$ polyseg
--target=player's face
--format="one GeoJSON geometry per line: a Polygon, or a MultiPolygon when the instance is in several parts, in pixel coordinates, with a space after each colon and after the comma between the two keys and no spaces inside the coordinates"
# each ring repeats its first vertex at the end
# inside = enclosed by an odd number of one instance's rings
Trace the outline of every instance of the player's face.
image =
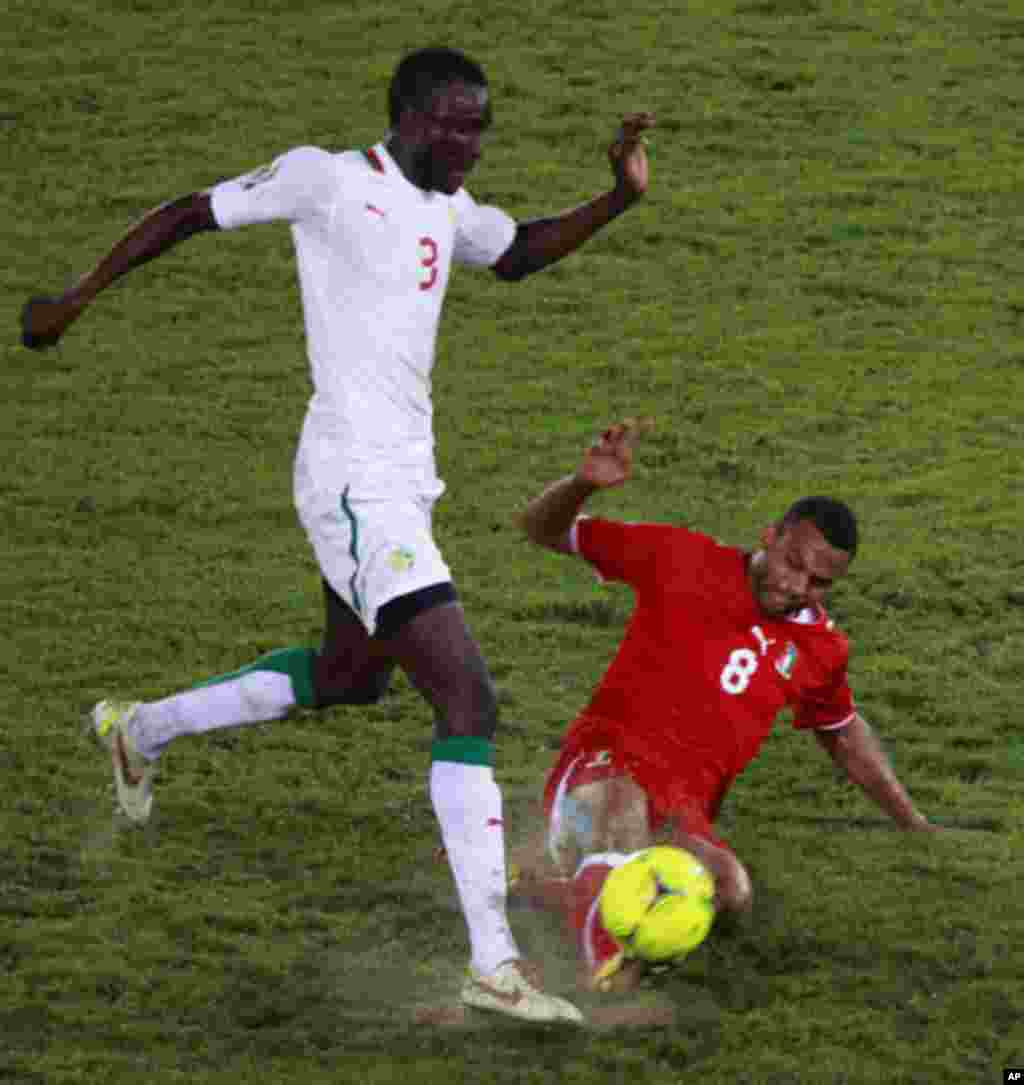
{"type": "Polygon", "coordinates": [[[751,587],[761,608],[769,617],[780,617],[795,614],[803,608],[822,604],[833,584],[847,572],[851,560],[848,553],[830,545],[812,520],[802,520],[786,527],[772,526],[762,533],[762,547],[752,558],[750,568],[751,587]]]}
{"type": "Polygon", "coordinates": [[[460,188],[480,157],[483,135],[490,125],[491,115],[487,89],[458,81],[437,89],[425,108],[409,110],[414,114],[414,161],[418,184],[427,189],[452,194],[460,188]]]}

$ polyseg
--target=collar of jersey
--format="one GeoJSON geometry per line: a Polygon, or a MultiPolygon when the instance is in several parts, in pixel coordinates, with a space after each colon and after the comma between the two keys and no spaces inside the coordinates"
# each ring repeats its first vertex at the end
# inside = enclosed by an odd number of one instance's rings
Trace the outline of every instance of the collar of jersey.
{"type": "Polygon", "coordinates": [[[378,177],[386,177],[392,180],[396,179],[427,200],[440,199],[449,200],[453,197],[437,191],[425,191],[412,183],[404,174],[386,148],[385,141],[380,141],[363,153],[370,167],[378,177]],[[371,156],[370,151],[378,160],[383,169],[378,169],[371,156]]]}
{"type": "Polygon", "coordinates": [[[363,153],[374,172],[384,176],[393,175],[403,176],[396,163],[387,150],[385,144],[382,140],[371,147],[363,153]]]}

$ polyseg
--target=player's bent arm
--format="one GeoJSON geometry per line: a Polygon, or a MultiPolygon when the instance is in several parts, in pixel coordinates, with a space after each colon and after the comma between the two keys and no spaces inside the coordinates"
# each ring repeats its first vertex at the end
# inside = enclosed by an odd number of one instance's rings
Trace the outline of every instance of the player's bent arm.
{"type": "Polygon", "coordinates": [[[551,484],[528,504],[526,508],[516,516],[516,521],[532,542],[554,551],[569,554],[574,553],[571,541],[571,529],[586,501],[598,487],[575,475],[563,478],[551,484]]]}
{"type": "Polygon", "coordinates": [[[935,827],[918,811],[908,793],[898,779],[872,728],[860,715],[856,714],[848,724],[839,728],[814,731],[816,738],[837,765],[843,768],[849,778],[893,818],[901,828],[912,830],[928,830],[935,827]]]}
{"type": "Polygon", "coordinates": [[[611,426],[587,448],[577,472],[550,484],[541,494],[534,498],[517,518],[519,524],[534,543],[562,553],[575,553],[571,535],[573,525],[589,497],[597,490],[619,486],[631,477],[634,446],[640,436],[651,427],[650,420],[628,419],[611,426]]]}
{"type": "Polygon", "coordinates": [[[22,343],[32,349],[41,349],[56,344],[64,333],[100,292],[131,270],[155,258],[180,242],[198,233],[218,229],[207,192],[197,192],[162,205],[149,212],[122,237],[92,271],[82,276],[76,284],[59,296],[31,298],[22,311],[22,343]]]}
{"type": "Polygon", "coordinates": [[[615,189],[573,209],[556,216],[519,223],[513,242],[492,267],[496,275],[504,281],[517,281],[560,260],[577,249],[602,228],[628,208],[639,196],[624,190],[615,189]]]}
{"type": "Polygon", "coordinates": [[[516,281],[561,259],[572,252],[643,196],[648,186],[648,165],[642,134],[655,124],[654,114],[645,111],[626,115],[617,134],[607,152],[616,183],[611,190],[575,208],[558,215],[520,224],[512,244],[495,264],[493,268],[500,279],[516,281]]]}

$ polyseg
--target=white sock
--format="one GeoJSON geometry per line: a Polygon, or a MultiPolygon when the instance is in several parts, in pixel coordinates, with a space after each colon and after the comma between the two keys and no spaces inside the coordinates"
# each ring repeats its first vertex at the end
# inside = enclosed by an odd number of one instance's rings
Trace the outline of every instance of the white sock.
{"type": "Polygon", "coordinates": [[[213,730],[283,718],[297,704],[290,675],[274,671],[258,670],[173,695],[162,700],[141,705],[136,714],[131,730],[140,753],[149,760],[155,760],[169,741],[182,735],[205,733],[213,730]]]}
{"type": "Polygon", "coordinates": [[[430,774],[430,794],[469,931],[472,965],[483,974],[490,974],[503,962],[521,957],[509,926],[506,909],[507,887],[501,793],[490,766],[447,761],[433,761],[430,774]]]}

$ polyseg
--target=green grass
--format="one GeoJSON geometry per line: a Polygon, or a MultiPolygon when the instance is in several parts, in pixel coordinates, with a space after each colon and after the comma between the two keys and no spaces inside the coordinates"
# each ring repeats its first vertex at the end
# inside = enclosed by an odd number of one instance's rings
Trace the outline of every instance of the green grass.
{"type": "MultiPolygon", "coordinates": [[[[996,0],[889,3],[745,0],[730,3],[434,4],[8,2],[0,88],[3,375],[4,598],[8,603],[0,813],[0,1081],[28,1085],[112,1082],[443,1082],[985,1083],[1024,1058],[1020,892],[1024,819],[1019,657],[1024,639],[1019,459],[1024,431],[1024,258],[1019,241],[1024,149],[1024,15],[996,0]],[[674,1027],[568,1033],[487,1021],[450,1029],[409,1025],[414,1006],[454,996],[467,945],[425,792],[430,716],[403,680],[382,704],[176,744],[168,753],[153,825],[134,833],[112,822],[104,766],[77,730],[79,711],[114,690],[153,698],[320,632],[319,578],[290,505],[291,456],[308,389],[288,231],[271,227],[193,241],[112,289],[55,352],[37,356],[15,345],[19,305],[86,268],[147,207],[259,164],[292,144],[365,145],[383,134],[386,79],[401,51],[440,39],[460,44],[490,71],[498,122],[472,190],[523,218],[573,205],[608,183],[603,149],[622,111],[655,109],[650,198],[577,256],[512,290],[485,274],[455,274],[434,378],[441,462],[449,488],[436,529],[499,685],[504,721],[498,762],[514,836],[528,832],[551,751],[613,652],[631,601],[574,563],[528,548],[509,526],[515,510],[546,481],[568,470],[597,428],[627,413],[657,417],[634,483],[594,505],[622,517],[679,520],[745,544],[796,495],[835,491],[860,512],[865,545],[833,608],[852,638],[854,689],[922,809],[955,827],[936,840],[903,836],[831,770],[814,744],[782,724],[727,802],[722,830],[753,871],[758,908],[748,930],[717,933],[674,974],[655,980],[642,997],[677,1013],[674,1027]]],[[[536,916],[515,912],[516,932],[567,992],[573,964],[557,933],[536,916]]]]}

